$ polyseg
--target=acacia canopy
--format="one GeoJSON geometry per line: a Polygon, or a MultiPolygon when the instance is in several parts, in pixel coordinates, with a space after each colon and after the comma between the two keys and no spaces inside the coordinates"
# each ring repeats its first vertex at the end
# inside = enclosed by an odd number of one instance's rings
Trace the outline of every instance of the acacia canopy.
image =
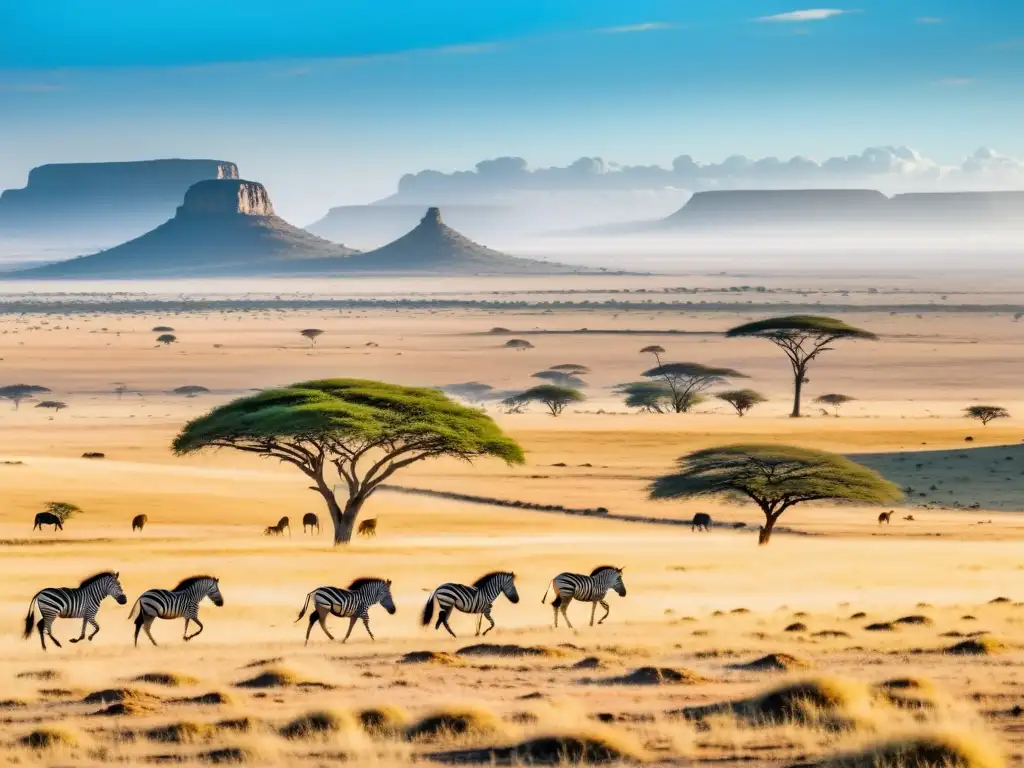
{"type": "Polygon", "coordinates": [[[268,390],[225,404],[186,424],[172,444],[177,455],[194,453],[209,448],[229,448],[280,459],[297,467],[316,484],[311,487],[323,496],[335,525],[335,543],[348,543],[362,506],[379,485],[401,468],[424,459],[448,455],[468,461],[487,456],[499,458],[512,465],[524,462],[522,449],[482,412],[454,402],[436,389],[408,387],[360,379],[333,379],[297,383],[285,388],[268,390]],[[348,492],[344,507],[339,504],[326,473],[333,466],[348,492]]]}
{"type": "Polygon", "coordinates": [[[39,385],[16,384],[0,387],[0,399],[9,399],[14,405],[16,411],[19,407],[21,402],[30,399],[36,394],[52,392],[50,389],[39,385]]]}
{"type": "Polygon", "coordinates": [[[664,363],[646,371],[642,375],[647,378],[659,380],[668,388],[671,394],[670,402],[672,410],[678,413],[687,412],[700,401],[699,396],[710,387],[723,383],[729,378],[746,378],[744,374],[730,368],[708,366],[690,362],[664,363]]]}
{"type": "Polygon", "coordinates": [[[800,417],[800,410],[802,385],[807,382],[806,374],[809,363],[820,354],[831,349],[831,344],[839,340],[877,340],[877,336],[870,332],[850,325],[841,320],[823,316],[796,315],[770,318],[741,325],[727,331],[727,337],[750,337],[767,339],[783,350],[790,361],[794,376],[794,404],[791,416],[800,417]]]}
{"type": "Polygon", "coordinates": [[[1009,418],[1011,413],[1005,408],[1000,406],[986,405],[973,405],[964,409],[965,417],[979,420],[983,425],[987,426],[987,423],[996,419],[1009,418]]]}
{"type": "Polygon", "coordinates": [[[757,391],[750,389],[742,389],[738,390],[732,390],[715,394],[715,398],[727,403],[732,406],[740,417],[744,416],[750,409],[759,404],[767,402],[767,398],[757,391]]]}
{"type": "Polygon", "coordinates": [[[749,498],[760,507],[766,518],[760,537],[760,544],[767,544],[775,523],[784,511],[795,504],[813,501],[824,501],[875,504],[889,503],[902,497],[899,488],[874,471],[845,457],[823,451],[798,447],[758,444],[740,444],[700,450],[679,458],[676,472],[656,479],[648,488],[651,499],[684,499],[720,495],[735,499],[749,498]]]}
{"type": "Polygon", "coordinates": [[[584,394],[573,388],[551,384],[537,386],[506,399],[505,404],[512,408],[533,402],[539,402],[545,405],[553,416],[558,416],[569,404],[583,402],[587,399],[584,394]]]}

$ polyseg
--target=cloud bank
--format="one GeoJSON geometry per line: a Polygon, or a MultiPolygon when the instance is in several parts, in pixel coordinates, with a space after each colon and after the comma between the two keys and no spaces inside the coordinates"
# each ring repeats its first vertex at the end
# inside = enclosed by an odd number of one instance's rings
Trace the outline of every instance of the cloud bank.
{"type": "Polygon", "coordinates": [[[818,9],[811,9],[799,10],[762,17],[755,20],[759,22],[778,23],[801,23],[815,21],[822,21],[831,18],[852,13],[852,11],[842,9],[830,8],[820,8],[818,9]]]}
{"type": "Polygon", "coordinates": [[[718,163],[703,163],[686,154],[675,158],[670,168],[651,165],[620,165],[595,157],[583,157],[563,167],[530,168],[525,158],[502,157],[480,161],[473,170],[447,173],[429,169],[401,177],[397,198],[411,200],[470,201],[527,191],[612,190],[654,190],[677,189],[689,191],[748,188],[874,188],[888,193],[910,191],[1024,188],[1024,161],[982,147],[955,165],[943,165],[908,147],[886,146],[868,148],[859,154],[834,157],[819,161],[800,156],[784,159],[773,157],[753,159],[738,154],[718,163]]]}

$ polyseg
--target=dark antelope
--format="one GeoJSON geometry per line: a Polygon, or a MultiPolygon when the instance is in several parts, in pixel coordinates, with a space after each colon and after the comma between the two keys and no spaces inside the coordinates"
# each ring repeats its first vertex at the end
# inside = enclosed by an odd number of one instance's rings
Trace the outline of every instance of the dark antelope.
{"type": "Polygon", "coordinates": [[[359,525],[357,531],[358,535],[368,537],[376,537],[377,523],[377,518],[373,518],[362,521],[359,525]]]}
{"type": "Polygon", "coordinates": [[[313,513],[307,513],[302,517],[303,531],[304,534],[308,525],[311,535],[313,532],[314,527],[318,536],[320,532],[320,526],[318,516],[313,513]]]}
{"type": "Polygon", "coordinates": [[[53,525],[55,533],[58,529],[63,530],[62,522],[58,516],[48,512],[41,512],[36,514],[34,521],[34,525],[32,530],[40,529],[45,525],[53,525]]]}
{"type": "Polygon", "coordinates": [[[132,520],[132,531],[142,531],[144,527],[148,521],[148,517],[144,514],[140,514],[135,516],[132,520]]]}
{"type": "Polygon", "coordinates": [[[878,523],[881,524],[883,523],[887,524],[891,524],[891,517],[894,511],[890,510],[889,512],[880,513],[878,517],[878,523]]]}
{"type": "Polygon", "coordinates": [[[264,531],[264,535],[282,535],[285,528],[287,528],[290,536],[291,536],[290,524],[289,523],[289,518],[286,516],[280,519],[276,525],[268,526],[264,531]]]}

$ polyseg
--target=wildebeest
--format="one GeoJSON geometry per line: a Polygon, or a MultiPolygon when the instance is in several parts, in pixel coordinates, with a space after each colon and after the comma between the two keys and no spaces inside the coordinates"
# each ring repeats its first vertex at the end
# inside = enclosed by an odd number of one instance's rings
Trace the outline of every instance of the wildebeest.
{"type": "Polygon", "coordinates": [[[914,519],[913,515],[908,515],[904,517],[903,520],[908,521],[914,521],[914,519]]]}
{"type": "Polygon", "coordinates": [[[373,518],[362,521],[359,525],[357,533],[362,536],[371,537],[376,537],[377,518],[373,518]]]}
{"type": "Polygon", "coordinates": [[[132,531],[142,531],[145,525],[148,521],[148,517],[144,514],[140,514],[135,516],[132,520],[132,531]]]}
{"type": "Polygon", "coordinates": [[[55,533],[58,529],[63,530],[62,520],[57,516],[49,512],[41,512],[36,514],[34,521],[34,525],[32,530],[41,529],[43,525],[53,525],[55,533]]]}
{"type": "Polygon", "coordinates": [[[693,518],[691,526],[691,530],[698,530],[709,531],[709,528],[712,523],[712,519],[710,515],[706,513],[696,513],[693,518]]]}
{"type": "Polygon", "coordinates": [[[269,526],[264,530],[264,535],[281,535],[286,527],[291,537],[289,518],[286,516],[280,519],[276,525],[269,526]]]}
{"type": "Polygon", "coordinates": [[[302,517],[303,530],[304,534],[307,526],[310,528],[310,533],[313,533],[314,526],[318,535],[320,532],[320,526],[318,516],[314,513],[307,513],[302,517]]]}
{"type": "Polygon", "coordinates": [[[891,517],[894,511],[890,510],[889,512],[880,513],[878,517],[878,523],[880,524],[884,523],[889,525],[891,522],[891,517]]]}

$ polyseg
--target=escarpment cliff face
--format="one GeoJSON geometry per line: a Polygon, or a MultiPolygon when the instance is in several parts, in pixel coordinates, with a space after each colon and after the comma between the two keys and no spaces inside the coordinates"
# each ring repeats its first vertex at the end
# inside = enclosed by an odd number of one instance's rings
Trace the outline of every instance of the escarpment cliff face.
{"type": "Polygon", "coordinates": [[[341,264],[356,251],[315,236],[290,224],[274,214],[269,194],[261,183],[239,179],[218,179],[199,182],[188,189],[173,218],[138,238],[101,252],[19,272],[20,277],[51,278],[107,278],[272,275],[331,273],[341,270],[341,264]]]}
{"type": "Polygon", "coordinates": [[[396,240],[378,249],[350,257],[345,263],[345,271],[416,274],[532,274],[574,272],[574,268],[559,264],[510,256],[476,243],[445,224],[439,208],[431,206],[415,228],[396,240]]]}
{"type": "Polygon", "coordinates": [[[204,179],[238,179],[238,169],[234,163],[218,160],[168,159],[136,162],[89,163],[44,165],[31,170],[25,188],[4,190],[0,195],[0,236],[28,239],[36,238],[45,243],[90,244],[97,242],[118,242],[146,231],[171,216],[188,188],[204,179]]]}

